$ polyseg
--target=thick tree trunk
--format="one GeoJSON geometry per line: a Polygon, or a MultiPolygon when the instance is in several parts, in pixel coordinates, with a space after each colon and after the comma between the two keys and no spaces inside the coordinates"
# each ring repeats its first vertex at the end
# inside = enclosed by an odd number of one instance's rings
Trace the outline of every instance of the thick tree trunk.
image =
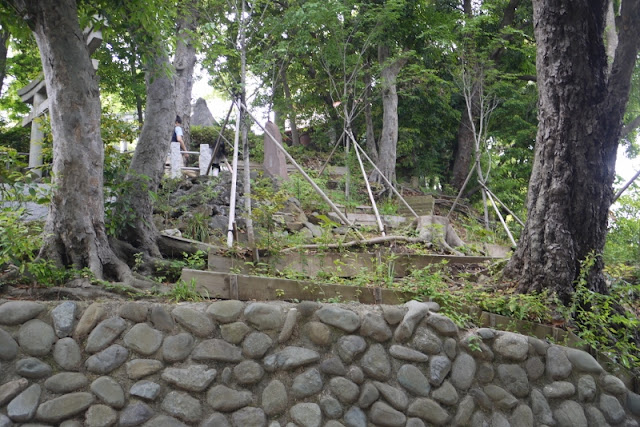
{"type": "Polygon", "coordinates": [[[473,158],[475,142],[473,129],[467,109],[463,108],[462,114],[458,130],[457,143],[451,177],[450,183],[454,189],[461,190],[462,187],[470,170],[470,168],[473,158]]]}
{"type": "Polygon", "coordinates": [[[44,0],[36,2],[14,2],[14,7],[30,18],[28,22],[34,32],[41,56],[50,106],[50,118],[53,137],[53,176],[52,187],[54,191],[45,228],[45,241],[39,256],[55,261],[59,266],[71,266],[78,269],[88,267],[98,278],[122,280],[132,277],[129,268],[117,258],[109,245],[104,223],[103,172],[104,151],[100,131],[100,100],[97,80],[78,21],[76,3],[72,0],[44,0]]]}
{"type": "MultiPolygon", "coordinates": [[[[573,290],[573,284],[579,274],[580,262],[591,254],[600,255],[604,247],[608,213],[613,196],[612,185],[615,174],[615,161],[623,114],[629,92],[631,73],[635,63],[639,42],[630,32],[640,24],[640,6],[638,1],[623,3],[621,31],[628,32],[620,40],[611,76],[607,77],[607,58],[603,36],[605,24],[606,1],[534,0],[534,21],[537,46],[537,67],[539,91],[539,123],[534,164],[528,192],[528,218],[517,249],[504,273],[520,282],[520,291],[529,292],[550,289],[566,301],[573,290]]],[[[594,268],[588,274],[589,285],[592,290],[601,292],[606,290],[602,273],[603,263],[599,256],[594,268]]]]}
{"type": "Polygon", "coordinates": [[[147,84],[146,118],[141,133],[129,170],[125,179],[127,183],[127,191],[122,197],[120,205],[124,213],[133,212],[135,216],[126,226],[120,234],[119,238],[129,243],[148,256],[159,257],[160,253],[157,244],[158,233],[153,221],[153,204],[150,193],[156,192],[164,171],[164,166],[170,146],[170,139],[174,121],[174,96],[175,90],[173,78],[167,75],[166,71],[170,66],[169,59],[165,51],[157,56],[154,64],[149,64],[146,77],[147,84]]]}
{"type": "Polygon", "coordinates": [[[194,1],[188,0],[182,2],[181,16],[178,22],[177,41],[174,61],[175,73],[175,104],[176,114],[182,117],[183,136],[186,147],[191,150],[190,128],[191,104],[193,81],[193,74],[196,62],[196,50],[192,39],[192,35],[197,29],[198,14],[194,1]]]}
{"type": "MultiPolygon", "coordinates": [[[[390,60],[390,50],[388,46],[383,45],[378,48],[379,60],[381,67],[383,118],[382,129],[379,142],[379,156],[377,166],[387,179],[391,182],[395,182],[396,153],[398,138],[398,116],[397,112],[398,102],[398,98],[396,86],[396,79],[400,71],[407,61],[406,58],[399,58],[394,60],[390,60]]],[[[382,178],[376,177],[379,182],[383,182],[382,178]]]]}

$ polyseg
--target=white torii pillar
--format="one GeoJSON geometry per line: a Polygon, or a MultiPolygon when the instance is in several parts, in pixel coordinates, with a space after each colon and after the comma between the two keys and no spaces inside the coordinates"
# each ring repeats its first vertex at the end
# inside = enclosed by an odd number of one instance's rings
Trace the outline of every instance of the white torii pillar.
{"type": "MultiPolygon", "coordinates": [[[[32,105],[32,110],[30,114],[23,119],[22,126],[25,127],[31,125],[30,149],[29,154],[29,170],[38,176],[42,176],[41,166],[43,165],[42,149],[42,145],[44,138],[44,133],[39,118],[45,115],[49,108],[49,100],[47,96],[44,78],[42,74],[35,79],[22,89],[18,90],[18,94],[23,102],[32,105]]],[[[92,27],[84,31],[87,47],[90,55],[99,47],[102,42],[102,35],[101,31],[96,31],[92,27]]],[[[95,69],[97,69],[99,63],[95,60],[91,60],[95,69]]]]}

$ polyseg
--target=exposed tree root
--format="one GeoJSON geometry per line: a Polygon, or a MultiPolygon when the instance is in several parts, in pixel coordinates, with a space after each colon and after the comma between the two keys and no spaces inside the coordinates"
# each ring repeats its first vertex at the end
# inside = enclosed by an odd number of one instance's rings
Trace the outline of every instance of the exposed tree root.
{"type": "Polygon", "coordinates": [[[218,246],[208,244],[194,240],[179,237],[175,237],[162,234],[157,239],[159,249],[164,256],[173,257],[178,257],[185,253],[190,254],[194,254],[199,250],[207,253],[211,250],[219,251],[224,249],[218,246]]]}

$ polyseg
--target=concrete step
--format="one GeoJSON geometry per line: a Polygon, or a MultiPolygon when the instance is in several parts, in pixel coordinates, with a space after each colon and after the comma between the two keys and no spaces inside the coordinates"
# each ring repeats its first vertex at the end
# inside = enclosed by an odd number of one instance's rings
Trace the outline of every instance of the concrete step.
{"type": "MultiPolygon", "coordinates": [[[[502,259],[495,257],[403,254],[396,255],[383,250],[375,252],[348,252],[342,253],[328,252],[309,255],[291,252],[281,255],[261,258],[261,262],[267,265],[275,271],[295,271],[312,278],[326,274],[342,277],[355,277],[364,270],[372,272],[383,266],[385,271],[390,271],[394,278],[400,278],[405,277],[413,271],[422,269],[430,264],[438,264],[445,260],[449,264],[475,264],[502,259]]],[[[235,271],[244,274],[250,274],[252,269],[244,260],[220,256],[210,252],[208,262],[208,267],[210,271],[225,272],[235,271]]]]}

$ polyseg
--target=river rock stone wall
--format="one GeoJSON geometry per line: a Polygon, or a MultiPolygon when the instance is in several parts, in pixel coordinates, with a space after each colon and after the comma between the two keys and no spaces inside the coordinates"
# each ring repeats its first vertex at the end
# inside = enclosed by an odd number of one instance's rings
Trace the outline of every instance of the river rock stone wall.
{"type": "Polygon", "coordinates": [[[0,301],[0,425],[121,426],[267,426],[271,427],[462,426],[639,426],[640,396],[628,390],[623,381],[605,371],[590,354],[521,335],[492,329],[460,330],[451,320],[437,313],[437,304],[411,301],[404,306],[339,305],[304,302],[297,304],[230,301],[173,305],[144,302],[106,303],[0,301]]]}

